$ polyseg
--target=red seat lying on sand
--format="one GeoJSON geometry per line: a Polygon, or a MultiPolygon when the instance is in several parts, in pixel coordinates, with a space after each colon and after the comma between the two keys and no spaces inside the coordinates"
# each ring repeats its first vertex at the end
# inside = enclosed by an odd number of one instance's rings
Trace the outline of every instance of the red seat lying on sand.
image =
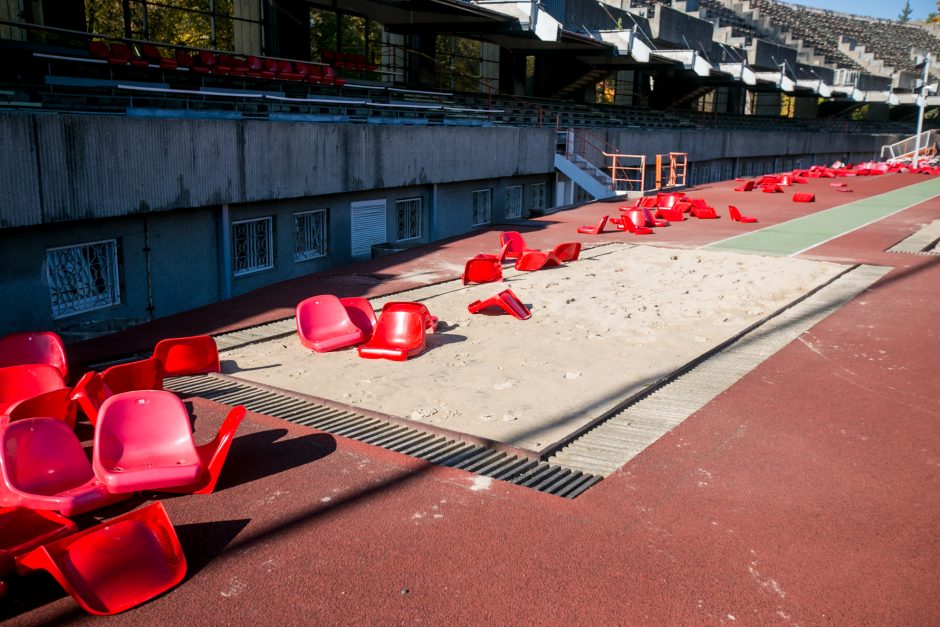
{"type": "Polygon", "coordinates": [[[602,233],[605,226],[607,222],[609,217],[608,215],[603,215],[596,225],[592,226],[581,226],[577,228],[577,233],[596,235],[602,233]]]}
{"type": "Polygon", "coordinates": [[[420,302],[390,301],[383,306],[383,313],[387,311],[398,311],[403,310],[415,312],[420,315],[425,325],[426,333],[435,334],[438,322],[438,318],[430,313],[426,305],[420,302]]]}
{"type": "Polygon", "coordinates": [[[737,187],[735,187],[733,191],[738,192],[748,192],[753,190],[755,186],[755,182],[751,180],[744,183],[744,185],[737,187]]]}
{"type": "Polygon", "coordinates": [[[733,205],[729,205],[729,213],[731,220],[744,223],[756,223],[757,219],[753,217],[747,216],[743,216],[737,208],[733,205]]]}
{"type": "Polygon", "coordinates": [[[390,308],[386,305],[379,317],[372,337],[369,342],[358,347],[359,357],[373,359],[387,359],[395,361],[403,361],[424,351],[426,344],[426,324],[424,315],[416,309],[402,308],[390,308]]]}
{"type": "Polygon", "coordinates": [[[68,377],[68,367],[64,344],[60,336],[53,332],[25,332],[11,334],[0,338],[0,367],[31,364],[45,364],[55,367],[64,379],[68,377]]]}
{"type": "Polygon", "coordinates": [[[23,574],[40,569],[48,571],[84,610],[97,615],[109,615],[122,612],[147,601],[179,584],[185,576],[187,565],[179,540],[162,504],[155,503],[44,545],[17,558],[18,570],[23,574]]]}
{"type": "Polygon", "coordinates": [[[502,262],[495,256],[477,256],[467,261],[462,276],[462,282],[465,286],[470,283],[483,283],[501,281],[503,277],[502,272],[502,262]]]}
{"type": "Polygon", "coordinates": [[[814,194],[810,193],[795,193],[792,198],[793,202],[814,202],[815,198],[814,194]]]}
{"type": "Polygon", "coordinates": [[[547,267],[558,266],[565,262],[577,260],[579,257],[581,246],[579,242],[572,242],[568,243],[559,243],[552,251],[528,250],[524,251],[516,261],[515,268],[521,271],[535,271],[547,267]]]}
{"type": "Polygon", "coordinates": [[[467,306],[470,313],[477,313],[486,308],[491,307],[498,307],[518,319],[523,320],[527,319],[531,317],[531,312],[511,289],[507,289],[487,299],[474,301],[467,306]]]}
{"type": "Polygon", "coordinates": [[[300,302],[295,309],[295,318],[298,335],[302,345],[317,352],[326,352],[352,346],[365,341],[366,337],[362,329],[353,322],[345,306],[335,295],[324,294],[308,298],[300,302]]]}

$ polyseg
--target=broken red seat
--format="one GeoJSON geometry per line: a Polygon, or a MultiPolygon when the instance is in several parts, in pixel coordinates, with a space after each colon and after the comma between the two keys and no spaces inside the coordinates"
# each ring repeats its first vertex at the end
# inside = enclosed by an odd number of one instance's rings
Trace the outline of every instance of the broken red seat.
{"type": "Polygon", "coordinates": [[[596,225],[592,226],[581,226],[577,228],[577,233],[596,235],[602,233],[605,226],[607,222],[609,217],[608,215],[603,215],[596,225]]]}
{"type": "Polygon", "coordinates": [[[531,317],[531,312],[511,289],[506,289],[491,297],[486,299],[474,301],[467,306],[470,313],[479,313],[481,310],[492,307],[497,307],[508,313],[518,319],[523,320],[527,319],[531,317]]]}
{"type": "Polygon", "coordinates": [[[806,203],[815,201],[815,196],[811,193],[797,193],[793,195],[792,201],[797,202],[802,202],[806,203]]]}

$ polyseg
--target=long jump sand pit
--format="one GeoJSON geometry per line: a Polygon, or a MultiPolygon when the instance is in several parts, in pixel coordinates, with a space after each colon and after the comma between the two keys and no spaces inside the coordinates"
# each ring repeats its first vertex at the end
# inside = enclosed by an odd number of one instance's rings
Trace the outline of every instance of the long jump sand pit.
{"type": "Polygon", "coordinates": [[[504,282],[464,286],[458,280],[371,302],[378,311],[385,300],[420,300],[440,319],[438,334],[428,336],[426,352],[405,362],[360,359],[355,348],[320,354],[304,349],[295,338],[282,338],[235,349],[223,353],[223,372],[244,379],[442,427],[536,451],[543,450],[648,386],[845,270],[843,265],[805,260],[697,250],[685,250],[612,244],[584,251],[580,260],[555,268],[525,274],[507,267],[504,282]],[[522,321],[503,313],[469,314],[467,304],[493,295],[509,286],[532,311],[532,318],[522,321]]]}

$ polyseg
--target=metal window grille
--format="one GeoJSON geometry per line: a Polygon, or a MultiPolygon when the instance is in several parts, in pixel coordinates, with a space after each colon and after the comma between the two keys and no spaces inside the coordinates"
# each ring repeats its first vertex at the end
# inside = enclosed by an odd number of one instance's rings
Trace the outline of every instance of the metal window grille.
{"type": "Polygon", "coordinates": [[[120,290],[118,270],[117,240],[107,240],[71,246],[47,249],[46,262],[46,273],[50,294],[53,318],[58,319],[85,312],[113,306],[120,303],[120,290]]]}
{"type": "Polygon", "coordinates": [[[530,210],[542,210],[546,208],[546,183],[539,183],[537,184],[530,185],[530,210]]]}
{"type": "Polygon", "coordinates": [[[300,261],[322,257],[328,255],[328,218],[326,210],[317,210],[294,214],[294,261],[300,261]]]}
{"type": "Polygon", "coordinates": [[[521,185],[507,187],[505,195],[505,217],[508,219],[518,219],[522,218],[523,203],[524,187],[521,185]]]}
{"type": "Polygon", "coordinates": [[[478,226],[491,223],[492,213],[492,189],[483,189],[481,190],[476,190],[472,192],[472,226],[478,226]]]}
{"type": "Polygon", "coordinates": [[[421,238],[423,233],[423,226],[424,218],[421,198],[412,198],[396,201],[397,240],[401,241],[421,238]]]}
{"type": "Polygon", "coordinates": [[[273,220],[271,216],[255,219],[232,222],[233,271],[235,276],[239,276],[273,268],[273,220]]]}

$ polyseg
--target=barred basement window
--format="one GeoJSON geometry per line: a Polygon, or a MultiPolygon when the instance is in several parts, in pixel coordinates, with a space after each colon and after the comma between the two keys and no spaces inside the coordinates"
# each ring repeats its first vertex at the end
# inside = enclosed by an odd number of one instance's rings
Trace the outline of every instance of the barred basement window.
{"type": "Polygon", "coordinates": [[[530,184],[530,210],[539,211],[546,208],[546,183],[530,184]]]}
{"type": "Polygon", "coordinates": [[[255,219],[232,222],[233,270],[235,277],[273,268],[273,217],[255,219]]]}
{"type": "Polygon", "coordinates": [[[481,189],[472,192],[472,226],[479,226],[491,223],[492,217],[492,189],[481,189]]]}
{"type": "Polygon", "coordinates": [[[505,214],[506,219],[518,219],[522,218],[523,202],[524,189],[522,185],[508,186],[505,195],[505,214]]]}
{"type": "Polygon", "coordinates": [[[47,249],[46,264],[46,274],[50,292],[53,319],[58,319],[89,311],[101,309],[120,304],[120,291],[118,271],[117,243],[114,239],[71,246],[47,249]]]}
{"type": "Polygon", "coordinates": [[[421,198],[411,198],[402,200],[396,201],[395,206],[396,208],[397,240],[401,241],[413,239],[417,239],[422,237],[424,217],[421,198]]]}
{"type": "Polygon", "coordinates": [[[327,210],[316,210],[294,214],[294,261],[302,261],[326,256],[328,252],[328,219],[327,210]]]}

